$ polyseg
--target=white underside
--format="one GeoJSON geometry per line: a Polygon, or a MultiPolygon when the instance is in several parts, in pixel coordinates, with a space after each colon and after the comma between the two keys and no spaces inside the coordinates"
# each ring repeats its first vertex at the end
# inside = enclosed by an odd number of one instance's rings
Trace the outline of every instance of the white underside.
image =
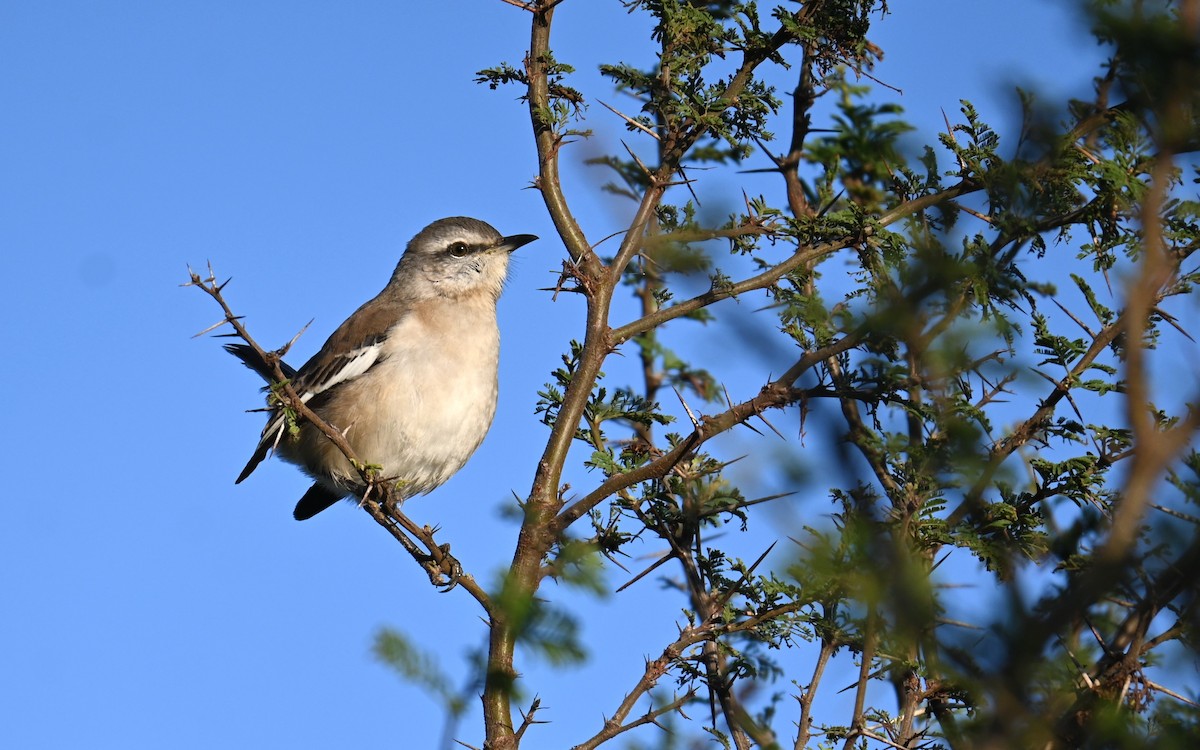
{"type": "MultiPolygon", "coordinates": [[[[344,433],[360,459],[382,467],[381,476],[396,483],[404,497],[426,493],[440,485],[463,466],[482,441],[491,424],[496,406],[499,338],[495,322],[494,301],[481,299],[478,305],[461,300],[452,305],[434,300],[415,308],[392,328],[375,356],[365,353],[350,365],[355,368],[369,360],[373,367],[362,366],[356,377],[341,377],[342,382],[317,409],[319,415],[344,433]]],[[[278,448],[281,456],[336,491],[347,492],[360,483],[358,474],[335,446],[311,426],[303,427],[298,441],[283,440],[278,448]]]]}

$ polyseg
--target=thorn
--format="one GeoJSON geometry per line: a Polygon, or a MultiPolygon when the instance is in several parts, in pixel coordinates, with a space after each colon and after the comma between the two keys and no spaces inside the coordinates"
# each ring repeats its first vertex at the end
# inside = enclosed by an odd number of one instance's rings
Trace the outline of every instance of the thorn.
{"type": "Polygon", "coordinates": [[[768,547],[748,569],[743,574],[737,583],[721,595],[715,608],[718,611],[722,610],[727,603],[743,584],[747,582],[754,571],[765,559],[774,548],[777,542],[772,542],[768,547]]]}
{"type": "MultiPolygon", "coordinates": [[[[945,112],[944,107],[942,110],[943,118],[947,128],[947,132],[950,138],[957,144],[957,139],[954,134],[953,128],[945,112]]],[[[966,165],[961,156],[956,153],[956,157],[960,170],[966,171],[966,165]]]]}
{"type": "MultiPolygon", "coordinates": [[[[737,170],[736,174],[750,174],[773,173],[778,173],[782,171],[779,167],[774,167],[770,168],[760,168],[744,170],[737,170]]],[[[774,159],[774,157],[768,154],[768,157],[774,159]]]]}
{"type": "Polygon", "coordinates": [[[191,338],[197,338],[225,324],[230,322],[230,319],[226,318],[216,323],[193,335],[191,338]]]}
{"type": "Polygon", "coordinates": [[[618,567],[623,571],[628,574],[630,572],[628,568],[619,561],[613,557],[611,553],[604,552],[604,557],[618,567]]]}
{"type": "Polygon", "coordinates": [[[788,497],[798,494],[796,491],[790,491],[766,496],[741,503],[740,507],[749,507],[754,505],[788,497]]]}
{"type": "Polygon", "coordinates": [[[1195,339],[1190,335],[1179,325],[1175,316],[1171,315],[1164,311],[1160,307],[1156,306],[1152,308],[1151,312],[1155,313],[1162,317],[1165,321],[1173,327],[1190,341],[1195,342],[1195,339]]]}
{"type": "Polygon", "coordinates": [[[303,334],[304,334],[315,319],[314,318],[304,325],[294,337],[278,351],[279,356],[281,357],[287,354],[290,349],[303,334]]]}
{"type": "Polygon", "coordinates": [[[994,220],[985,214],[975,210],[956,201],[946,201],[947,205],[964,212],[990,225],[994,225],[994,220]]]}
{"type": "Polygon", "coordinates": [[[614,593],[619,593],[635,583],[653,571],[672,558],[674,556],[669,552],[665,554],[643,571],[617,589],[614,593]]]}
{"type": "Polygon", "coordinates": [[[780,439],[786,440],[786,438],[781,434],[779,430],[774,427],[761,413],[755,415],[769,427],[780,439]]]}
{"type": "Polygon", "coordinates": [[[622,139],[621,143],[622,145],[641,170],[648,176],[652,175],[652,172],[622,139]]]}
{"type": "Polygon", "coordinates": [[[818,211],[818,217],[823,217],[837,202],[845,193],[845,189],[841,189],[831,200],[827,205],[818,211]]]}
{"type": "Polygon", "coordinates": [[[688,190],[691,195],[694,202],[697,207],[701,207],[701,202],[691,184],[694,181],[687,177],[684,167],[680,166],[678,169],[678,173],[683,181],[688,190]]]}
{"type": "Polygon", "coordinates": [[[748,422],[742,422],[743,427],[750,430],[759,436],[763,436],[762,432],[748,422]]]}
{"type": "Polygon", "coordinates": [[[597,99],[600,104],[623,119],[631,126],[646,133],[656,140],[661,141],[661,137],[645,125],[619,111],[605,102],[597,99]]]}
{"type": "Polygon", "coordinates": [[[692,411],[684,399],[680,391],[672,384],[672,388],[692,423],[694,428],[698,430],[700,429],[700,424],[692,411]]]}
{"type": "Polygon", "coordinates": [[[1029,368],[1033,373],[1044,379],[1057,387],[1062,387],[1058,380],[1047,374],[1042,372],[1035,368],[1029,368]]]}
{"type": "Polygon", "coordinates": [[[950,552],[948,552],[931,567],[930,572],[937,570],[950,556],[950,552]]]}

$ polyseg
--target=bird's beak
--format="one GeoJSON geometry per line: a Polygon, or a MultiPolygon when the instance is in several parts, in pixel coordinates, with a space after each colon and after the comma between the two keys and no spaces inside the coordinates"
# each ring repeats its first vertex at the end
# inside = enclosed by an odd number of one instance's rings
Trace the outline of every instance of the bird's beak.
{"type": "Polygon", "coordinates": [[[520,234],[503,237],[497,247],[498,249],[502,249],[510,253],[531,242],[538,239],[537,235],[525,234],[520,234]]]}

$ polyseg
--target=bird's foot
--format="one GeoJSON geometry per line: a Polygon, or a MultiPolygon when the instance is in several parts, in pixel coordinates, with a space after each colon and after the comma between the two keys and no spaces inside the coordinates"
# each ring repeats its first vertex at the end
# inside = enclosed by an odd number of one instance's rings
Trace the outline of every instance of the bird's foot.
{"type": "Polygon", "coordinates": [[[463,569],[460,562],[450,554],[450,545],[446,543],[438,546],[438,554],[415,554],[414,557],[427,573],[432,584],[444,593],[451,591],[456,587],[463,574],[463,569]]]}
{"type": "Polygon", "coordinates": [[[426,572],[431,583],[443,593],[454,590],[463,574],[462,564],[450,553],[450,543],[437,544],[434,538],[436,530],[427,526],[419,528],[404,516],[400,509],[401,501],[389,496],[382,502],[382,511],[398,526],[395,530],[397,537],[408,552],[426,572]],[[409,535],[420,541],[429,552],[422,551],[409,535]]]}

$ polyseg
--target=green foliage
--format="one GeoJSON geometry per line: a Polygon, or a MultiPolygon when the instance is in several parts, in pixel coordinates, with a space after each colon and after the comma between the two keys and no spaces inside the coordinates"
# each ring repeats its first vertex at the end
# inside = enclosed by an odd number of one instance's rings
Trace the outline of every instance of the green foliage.
{"type": "MultiPolygon", "coordinates": [[[[903,112],[900,106],[890,103],[880,104],[864,103],[860,100],[870,91],[868,87],[849,83],[843,70],[838,70],[826,80],[828,95],[837,96],[839,112],[832,117],[832,135],[815,140],[805,152],[809,163],[820,165],[823,171],[815,201],[821,206],[836,210],[844,199],[872,212],[891,207],[884,204],[891,193],[896,169],[906,165],[898,150],[899,137],[913,129],[909,124],[895,118],[903,112]]],[[[922,187],[908,186],[914,192],[924,192],[928,186],[927,177],[922,187]]]]}
{"type": "MultiPolygon", "coordinates": [[[[1114,55],[1095,80],[1095,98],[1049,107],[1025,90],[1013,98],[1022,120],[1015,133],[993,126],[965,99],[937,143],[915,149],[902,109],[861,77],[882,54],[866,36],[886,4],[848,0],[784,4],[765,11],[756,2],[625,1],[651,25],[656,64],[645,69],[614,60],[599,71],[633,102],[627,151],[589,159],[609,172],[605,190],[630,199],[640,218],[609,258],[576,246],[576,279],[593,315],[586,343],[572,342],[535,407],[559,445],[585,443],[581,491],[562,481],[567,448],[549,452],[523,508],[522,548],[537,562],[509,572],[493,597],[501,622],[522,647],[560,664],[585,659],[575,615],[537,593],[545,577],[600,596],[612,583],[607,561],[638,560],[649,546],[658,560],[631,574],[633,586],[652,574],[675,599],[652,617],[674,616],[680,634],[636,681],[635,699],[669,683],[676,697],[655,696],[646,724],[690,706],[708,742],[729,747],[1170,746],[1200,727],[1195,709],[1155,683],[1164,649],[1193,652],[1200,553],[1200,456],[1192,449],[1200,404],[1193,371],[1173,382],[1161,373],[1192,340],[1187,325],[1200,279],[1200,168],[1187,183],[1172,157],[1197,147],[1194,112],[1200,111],[1200,47],[1172,3],[1091,2],[1092,21],[1114,55]],[[705,330],[676,320],[722,325],[724,307],[767,295],[751,339],[769,353],[757,393],[729,394],[714,374],[751,350],[703,351],[693,362],[677,339],[705,330]],[[758,463],[809,479],[754,499],[723,454],[743,449],[758,463]],[[800,411],[804,443],[789,455],[748,435],[776,408],[800,411]],[[853,713],[837,715],[815,699],[832,691],[829,664],[854,672],[853,713]],[[781,174],[779,189],[749,196],[727,182],[739,164],[781,174]],[[759,508],[796,491],[802,528],[787,528],[759,508]],[[734,193],[717,223],[698,206],[698,181],[734,193]],[[747,563],[732,550],[763,535],[791,546],[747,563]],[[964,608],[955,576],[966,575],[988,606],[964,608]],[[614,352],[635,363],[628,383],[604,375],[614,352]],[[786,118],[772,83],[785,73],[797,81],[786,118]],[[634,320],[616,321],[615,297],[633,296],[634,320]],[[783,124],[790,146],[776,154],[771,129],[783,124]],[[812,105],[820,96],[834,106],[825,116],[812,105]]],[[[481,82],[536,87],[529,71],[541,68],[549,93],[533,102],[540,147],[558,149],[584,97],[568,85],[572,69],[543,54],[524,69],[504,65],[480,72],[481,82]]],[[[559,227],[575,222],[557,201],[561,185],[541,183],[559,227]]],[[[604,731],[635,728],[630,709],[606,722],[604,731]]]]}
{"type": "MultiPolygon", "coordinates": [[[[582,93],[564,83],[567,76],[574,72],[574,68],[555,59],[552,54],[546,54],[540,59],[547,67],[549,97],[547,105],[535,108],[534,112],[539,127],[557,130],[564,130],[569,122],[579,118],[586,106],[582,93]]],[[[483,69],[476,73],[476,83],[486,83],[490,89],[495,90],[501,86],[514,84],[526,87],[530,84],[527,72],[508,63],[502,63],[496,67],[483,69]]],[[[528,96],[521,96],[522,100],[528,100],[528,96]]]]}
{"type": "Polygon", "coordinates": [[[373,654],[377,659],[397,672],[400,677],[422,688],[426,694],[440,702],[443,708],[452,719],[461,716],[469,706],[467,696],[451,687],[451,681],[441,668],[436,656],[422,650],[400,632],[387,627],[377,633],[372,648],[373,654]]]}
{"type": "MultiPolygon", "coordinates": [[[[511,577],[504,577],[493,597],[497,610],[514,636],[515,642],[527,648],[529,652],[546,660],[551,664],[561,666],[579,663],[587,657],[587,652],[579,636],[580,627],[576,616],[563,608],[541,599],[530,596],[517,585],[511,577]]],[[[519,696],[518,686],[514,683],[505,689],[519,696]]]]}

